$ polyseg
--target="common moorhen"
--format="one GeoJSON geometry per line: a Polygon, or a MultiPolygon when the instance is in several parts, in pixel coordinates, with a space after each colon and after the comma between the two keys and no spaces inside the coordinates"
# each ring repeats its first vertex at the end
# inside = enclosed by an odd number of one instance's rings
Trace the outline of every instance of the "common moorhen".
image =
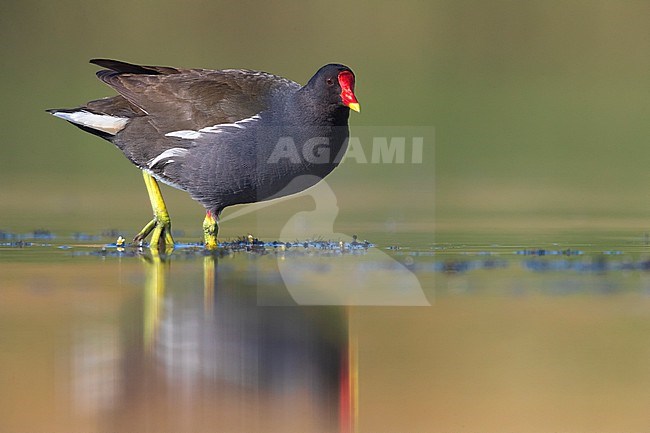
{"type": "Polygon", "coordinates": [[[92,101],[78,108],[47,110],[52,114],[115,144],[133,164],[142,170],[155,217],[135,236],[134,241],[141,243],[153,231],[149,247],[172,248],[171,223],[157,180],[187,192],[207,209],[203,229],[206,249],[217,248],[218,218],[223,209],[231,205],[256,202],[296,193],[310,187],[330,173],[338,164],[347,146],[349,109],[359,111],[360,106],[354,94],[355,76],[349,67],[339,64],[326,64],[303,86],[287,79],[264,72],[240,69],[210,70],[136,65],[114,60],[95,59],[90,62],[105,68],[97,72],[97,77],[117,91],[117,96],[92,101]]]}

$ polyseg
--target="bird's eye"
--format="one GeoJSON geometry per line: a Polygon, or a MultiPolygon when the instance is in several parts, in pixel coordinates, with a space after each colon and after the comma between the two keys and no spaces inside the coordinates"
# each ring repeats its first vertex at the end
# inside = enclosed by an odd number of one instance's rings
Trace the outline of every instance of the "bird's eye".
{"type": "Polygon", "coordinates": [[[332,86],[334,83],[334,82],[332,78],[328,78],[327,77],[326,82],[328,86],[332,86]]]}

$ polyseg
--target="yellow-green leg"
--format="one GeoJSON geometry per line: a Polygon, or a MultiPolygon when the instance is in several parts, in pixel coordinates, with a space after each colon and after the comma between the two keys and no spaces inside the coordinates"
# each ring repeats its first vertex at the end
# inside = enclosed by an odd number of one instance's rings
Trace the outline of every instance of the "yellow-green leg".
{"type": "Polygon", "coordinates": [[[171,221],[163,198],[157,182],[149,173],[143,171],[143,176],[154,215],[154,218],[134,237],[134,242],[139,243],[143,241],[151,232],[153,232],[149,246],[153,249],[170,249],[174,247],[174,243],[171,232],[171,221]]]}
{"type": "Polygon", "coordinates": [[[204,220],[203,224],[204,238],[205,248],[211,250],[217,249],[218,244],[217,240],[218,228],[218,215],[213,215],[213,212],[208,211],[204,220]]]}

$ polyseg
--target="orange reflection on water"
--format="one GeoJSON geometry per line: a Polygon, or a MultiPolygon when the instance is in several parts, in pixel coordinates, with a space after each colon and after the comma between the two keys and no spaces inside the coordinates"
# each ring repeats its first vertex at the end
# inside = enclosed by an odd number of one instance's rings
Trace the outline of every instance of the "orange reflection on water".
{"type": "MultiPolygon", "coordinates": [[[[285,306],[275,307],[257,305],[257,285],[244,282],[239,272],[219,272],[220,259],[211,256],[186,262],[144,255],[141,259],[117,260],[66,267],[45,267],[39,272],[26,265],[18,283],[3,289],[4,307],[0,307],[4,324],[3,370],[13,372],[0,391],[2,401],[15,401],[4,406],[0,416],[1,431],[154,431],[158,432],[201,431],[263,432],[276,431],[354,431],[348,427],[353,412],[349,378],[357,375],[350,371],[348,348],[347,312],[339,308],[285,306]],[[25,286],[39,284],[35,291],[25,286]]],[[[21,274],[20,265],[11,272],[21,274]]]]}

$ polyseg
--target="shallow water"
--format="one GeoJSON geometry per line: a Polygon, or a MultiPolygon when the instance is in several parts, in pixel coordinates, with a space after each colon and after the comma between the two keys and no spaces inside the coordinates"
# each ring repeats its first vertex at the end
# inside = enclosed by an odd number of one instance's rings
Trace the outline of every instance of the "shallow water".
{"type": "Polygon", "coordinates": [[[105,236],[49,236],[46,232],[16,236],[5,233],[0,248],[0,431],[94,432],[133,431],[316,432],[547,431],[646,431],[650,424],[646,409],[650,403],[650,345],[650,257],[646,235],[634,231],[535,235],[482,233],[472,235],[449,231],[431,239],[413,234],[396,244],[360,248],[273,247],[247,248],[210,255],[187,243],[167,256],[129,247],[120,252],[105,236]]]}

